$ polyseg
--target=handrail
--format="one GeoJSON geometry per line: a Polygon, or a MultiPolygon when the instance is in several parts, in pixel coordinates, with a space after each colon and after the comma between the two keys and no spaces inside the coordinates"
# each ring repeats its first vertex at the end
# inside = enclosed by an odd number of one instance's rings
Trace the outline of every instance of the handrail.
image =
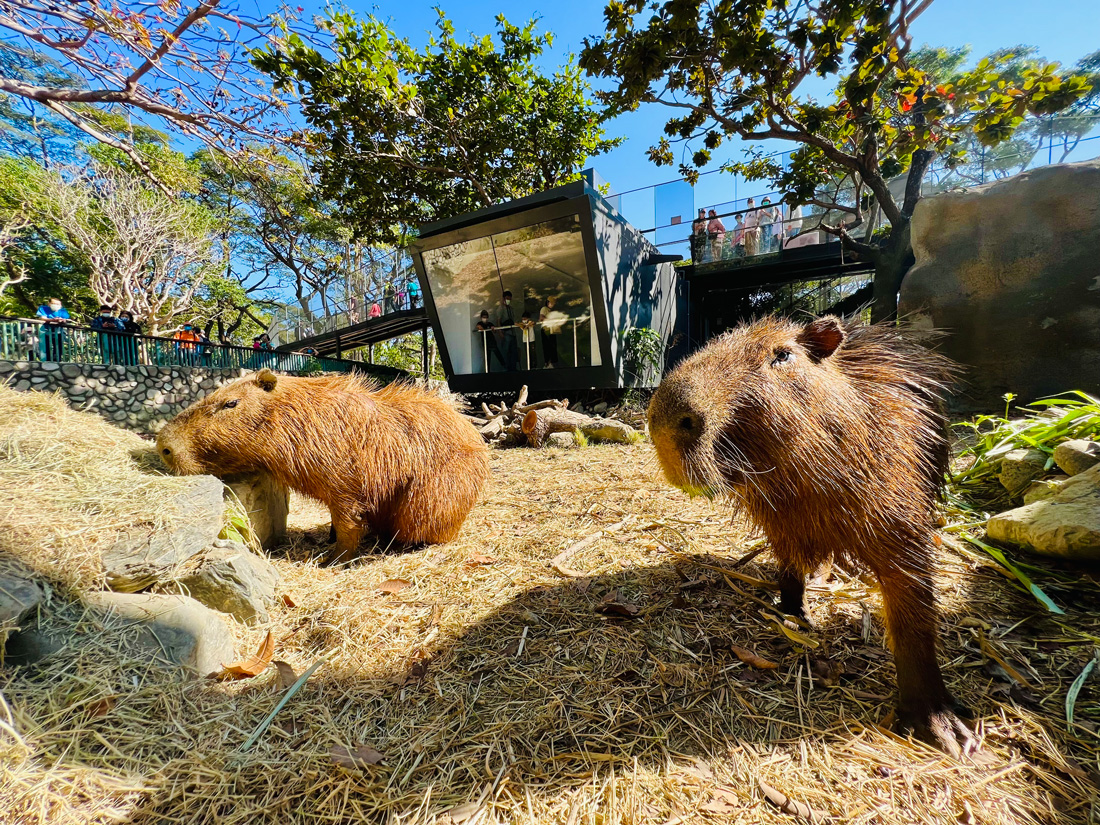
{"type": "Polygon", "coordinates": [[[9,360],[128,366],[152,366],[217,369],[259,369],[264,367],[289,373],[342,372],[365,368],[359,363],[309,354],[258,349],[203,341],[195,341],[110,330],[99,330],[64,319],[21,318],[0,316],[0,359],[9,360]]]}

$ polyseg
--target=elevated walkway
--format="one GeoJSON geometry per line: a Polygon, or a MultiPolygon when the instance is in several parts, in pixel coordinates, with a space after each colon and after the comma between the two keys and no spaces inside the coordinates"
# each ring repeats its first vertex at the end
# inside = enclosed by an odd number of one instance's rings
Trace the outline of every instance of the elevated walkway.
{"type": "Polygon", "coordinates": [[[302,338],[278,347],[279,351],[299,351],[310,346],[317,351],[318,355],[340,357],[344,351],[377,343],[411,333],[426,330],[429,325],[427,315],[423,307],[412,309],[395,311],[364,322],[334,329],[311,336],[302,338]]]}
{"type": "Polygon", "coordinates": [[[843,251],[840,241],[783,249],[750,257],[726,259],[683,267],[681,271],[694,288],[706,291],[724,288],[742,289],[802,281],[823,280],[857,274],[868,270],[869,264],[865,261],[857,261],[852,254],[843,251]]]}

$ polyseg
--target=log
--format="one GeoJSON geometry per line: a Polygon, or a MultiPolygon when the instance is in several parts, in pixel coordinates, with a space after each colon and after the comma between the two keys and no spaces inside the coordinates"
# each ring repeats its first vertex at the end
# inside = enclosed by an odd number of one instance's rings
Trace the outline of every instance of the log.
{"type": "Polygon", "coordinates": [[[500,418],[496,418],[488,422],[478,430],[485,440],[492,440],[502,433],[504,426],[500,418]]]}
{"type": "Polygon", "coordinates": [[[526,405],[528,394],[528,386],[524,384],[519,392],[518,398],[513,407],[514,410],[526,405]]]}
{"type": "Polygon", "coordinates": [[[550,433],[580,430],[587,438],[598,441],[608,441],[624,443],[630,443],[638,439],[639,435],[632,427],[622,422],[609,419],[588,417],[565,409],[546,408],[539,410],[531,410],[523,417],[522,430],[533,447],[541,447],[550,433]]]}

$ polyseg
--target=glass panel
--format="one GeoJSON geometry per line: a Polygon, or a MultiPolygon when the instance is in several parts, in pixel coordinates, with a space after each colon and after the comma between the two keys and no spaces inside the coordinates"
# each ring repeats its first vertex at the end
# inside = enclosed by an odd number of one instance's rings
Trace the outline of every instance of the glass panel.
{"type": "Polygon", "coordinates": [[[455,374],[460,374],[601,365],[600,354],[592,320],[591,296],[579,214],[568,216],[423,253],[423,260],[455,374]],[[481,313],[485,312],[489,323],[479,324],[481,313]],[[505,292],[511,292],[510,304],[503,301],[505,292]]]}

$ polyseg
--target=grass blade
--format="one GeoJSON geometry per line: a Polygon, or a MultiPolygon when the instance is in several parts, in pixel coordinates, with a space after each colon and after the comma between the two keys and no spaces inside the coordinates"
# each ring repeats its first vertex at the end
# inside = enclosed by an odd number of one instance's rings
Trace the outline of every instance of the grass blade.
{"type": "Polygon", "coordinates": [[[1085,666],[1080,674],[1071,685],[1067,693],[1065,702],[1066,716],[1068,727],[1072,732],[1075,702],[1085,682],[1096,664],[1096,653],[1085,666]]]}

